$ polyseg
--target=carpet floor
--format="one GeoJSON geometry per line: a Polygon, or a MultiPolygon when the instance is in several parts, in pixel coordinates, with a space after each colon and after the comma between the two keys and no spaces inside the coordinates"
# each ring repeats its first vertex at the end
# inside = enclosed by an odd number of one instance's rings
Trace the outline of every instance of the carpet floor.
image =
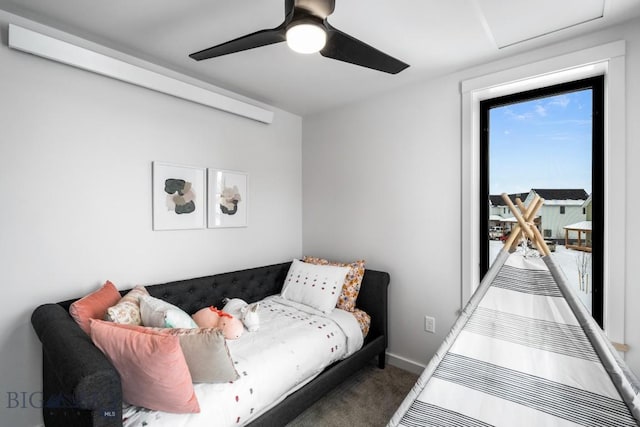
{"type": "Polygon", "coordinates": [[[378,369],[376,359],[366,366],[346,380],[292,421],[285,427],[384,427],[396,410],[417,379],[417,375],[387,364],[385,369],[378,369]]]}

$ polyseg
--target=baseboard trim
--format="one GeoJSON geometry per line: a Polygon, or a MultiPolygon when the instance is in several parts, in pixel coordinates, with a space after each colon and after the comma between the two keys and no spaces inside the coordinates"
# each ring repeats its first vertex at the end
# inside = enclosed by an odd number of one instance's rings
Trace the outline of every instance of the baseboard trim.
{"type": "Polygon", "coordinates": [[[418,375],[422,373],[426,366],[423,364],[394,354],[389,352],[386,353],[387,362],[391,365],[418,375]]]}

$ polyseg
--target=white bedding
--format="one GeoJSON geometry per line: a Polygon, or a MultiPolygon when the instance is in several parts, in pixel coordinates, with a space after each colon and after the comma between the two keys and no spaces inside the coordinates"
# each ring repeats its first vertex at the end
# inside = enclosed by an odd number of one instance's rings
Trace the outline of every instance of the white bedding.
{"type": "Polygon", "coordinates": [[[356,352],[363,345],[363,337],[359,324],[350,313],[336,308],[328,315],[307,306],[286,300],[278,296],[265,298],[260,306],[260,329],[256,332],[245,332],[239,339],[226,341],[240,379],[231,383],[213,384],[195,384],[194,388],[202,411],[196,414],[174,414],[126,405],[123,409],[123,426],[128,427],[138,426],[159,427],[241,426],[250,421],[282,400],[289,394],[304,385],[329,365],[356,352]]]}

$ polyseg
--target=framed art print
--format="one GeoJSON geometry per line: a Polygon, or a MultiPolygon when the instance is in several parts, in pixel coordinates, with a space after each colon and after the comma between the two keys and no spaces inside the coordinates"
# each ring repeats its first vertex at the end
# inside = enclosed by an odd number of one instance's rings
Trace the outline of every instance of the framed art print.
{"type": "Polygon", "coordinates": [[[206,168],[157,162],[153,162],[152,168],[153,194],[153,230],[162,230],[201,229],[205,227],[206,197],[206,168]]]}
{"type": "Polygon", "coordinates": [[[223,170],[208,168],[208,228],[243,227],[247,227],[248,211],[248,174],[243,172],[223,170]]]}

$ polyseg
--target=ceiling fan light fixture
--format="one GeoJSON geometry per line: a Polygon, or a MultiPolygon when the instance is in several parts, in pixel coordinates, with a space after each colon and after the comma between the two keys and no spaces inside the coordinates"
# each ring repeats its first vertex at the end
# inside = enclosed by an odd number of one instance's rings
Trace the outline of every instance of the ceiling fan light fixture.
{"type": "Polygon", "coordinates": [[[327,37],[325,30],[322,26],[312,21],[306,20],[295,22],[290,25],[286,32],[286,40],[289,47],[296,52],[304,54],[309,54],[318,52],[325,46],[327,37]]]}
{"type": "Polygon", "coordinates": [[[286,41],[292,50],[305,54],[319,52],[323,57],[391,74],[396,74],[407,68],[409,65],[335,28],[329,23],[328,18],[334,11],[336,0],[283,0],[285,7],[285,20],[276,27],[255,31],[251,33],[193,53],[189,55],[192,59],[199,61],[270,45],[286,41]]]}

